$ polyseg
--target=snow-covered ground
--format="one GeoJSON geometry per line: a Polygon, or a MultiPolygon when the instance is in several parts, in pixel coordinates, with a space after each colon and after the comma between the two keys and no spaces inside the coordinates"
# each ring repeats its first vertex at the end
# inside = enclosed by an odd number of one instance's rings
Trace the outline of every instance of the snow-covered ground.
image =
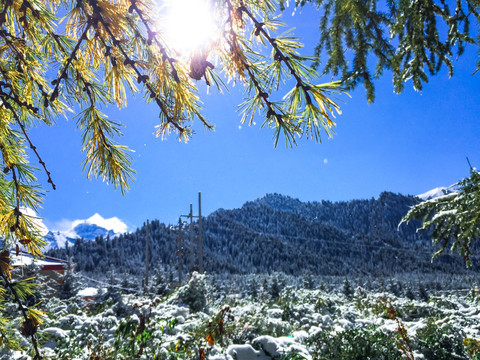
{"type": "MultiPolygon", "coordinates": [[[[98,296],[88,303],[83,299],[84,291],[78,296],[62,300],[53,296],[40,305],[50,313],[38,333],[44,359],[202,359],[219,360],[357,359],[413,359],[478,359],[480,350],[480,297],[478,289],[473,288],[468,292],[446,292],[434,294],[420,301],[417,296],[397,297],[391,293],[368,291],[362,288],[329,291],[316,289],[310,290],[285,286],[277,298],[263,290],[261,284],[248,295],[234,289],[226,290],[204,275],[194,274],[188,283],[165,296],[123,294],[113,288],[106,290],[99,287],[97,293],[88,288],[88,296],[98,296]]],[[[28,352],[29,343],[18,334],[23,350],[14,352],[0,351],[0,359],[29,359],[28,352]]]]}

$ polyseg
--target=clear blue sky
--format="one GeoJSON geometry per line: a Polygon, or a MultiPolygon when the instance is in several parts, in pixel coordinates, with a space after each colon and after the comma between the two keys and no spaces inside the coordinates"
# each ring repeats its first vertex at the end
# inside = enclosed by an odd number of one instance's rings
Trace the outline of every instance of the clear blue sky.
{"type": "MultiPolygon", "coordinates": [[[[383,190],[407,194],[418,194],[439,186],[448,186],[468,175],[467,155],[474,166],[480,167],[480,122],[478,118],[480,103],[480,74],[473,76],[476,58],[474,48],[455,62],[455,76],[450,79],[445,71],[431,79],[422,92],[415,92],[409,81],[403,94],[394,95],[390,73],[376,82],[376,101],[367,105],[364,89],[360,87],[351,93],[351,98],[343,97],[342,114],[337,117],[336,134],[332,140],[324,136],[322,145],[309,141],[300,141],[298,147],[286,148],[282,145],[274,149],[271,129],[260,129],[261,118],[254,127],[241,126],[236,107],[242,100],[241,89],[238,85],[225,95],[212,93],[203,97],[206,116],[216,124],[216,130],[206,133],[197,122],[195,135],[188,144],[180,143],[173,136],[164,142],[153,135],[159,112],[154,104],[144,104],[140,97],[130,99],[128,107],[120,112],[112,107],[103,110],[112,118],[126,124],[125,137],[120,141],[135,150],[133,167],[137,170],[136,179],[126,197],[100,180],[87,180],[81,169],[82,155],[80,133],[75,130],[75,122],[58,119],[57,126],[36,128],[31,135],[52,174],[57,190],[48,192],[41,215],[49,227],[63,219],[85,219],[97,212],[106,218],[117,216],[133,230],[147,219],[157,219],[166,223],[176,223],[180,214],[186,214],[192,202],[197,213],[197,193],[202,192],[204,215],[220,208],[234,208],[269,193],[276,192],[306,201],[364,199],[378,196],[383,190]]],[[[311,55],[318,35],[316,14],[311,10],[283,18],[307,44],[302,53],[311,55]]],[[[319,82],[328,82],[330,78],[322,78],[319,82]]],[[[43,182],[45,175],[39,172],[39,177],[43,182]]]]}

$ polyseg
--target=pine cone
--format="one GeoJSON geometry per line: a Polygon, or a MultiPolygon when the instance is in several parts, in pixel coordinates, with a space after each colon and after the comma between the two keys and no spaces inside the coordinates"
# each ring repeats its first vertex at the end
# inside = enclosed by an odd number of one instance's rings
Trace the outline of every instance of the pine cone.
{"type": "Polygon", "coordinates": [[[26,337],[29,337],[33,335],[37,332],[38,326],[32,319],[28,318],[22,323],[20,331],[22,335],[26,337]]]}

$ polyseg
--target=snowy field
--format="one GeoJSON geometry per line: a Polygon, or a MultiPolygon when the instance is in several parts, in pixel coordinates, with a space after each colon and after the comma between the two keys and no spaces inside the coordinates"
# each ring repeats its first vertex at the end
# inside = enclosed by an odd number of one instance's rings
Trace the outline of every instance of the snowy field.
{"type": "MultiPolygon", "coordinates": [[[[480,359],[480,293],[474,286],[468,291],[431,291],[394,289],[379,291],[367,290],[346,281],[335,289],[319,286],[314,289],[295,288],[276,278],[265,280],[250,278],[247,288],[225,280],[219,281],[207,276],[194,274],[186,285],[172,290],[165,296],[128,294],[116,288],[79,289],[76,296],[66,299],[60,299],[52,295],[44,297],[38,307],[49,312],[38,333],[44,359],[200,359],[222,360],[353,359],[480,359]]],[[[20,348],[17,352],[1,353],[0,359],[29,359],[29,343],[18,334],[20,348]]]]}

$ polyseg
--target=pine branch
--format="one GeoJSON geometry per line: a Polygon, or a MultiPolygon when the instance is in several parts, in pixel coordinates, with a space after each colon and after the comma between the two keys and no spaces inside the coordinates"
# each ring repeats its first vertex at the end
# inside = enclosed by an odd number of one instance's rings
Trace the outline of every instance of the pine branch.
{"type": "Polygon", "coordinates": [[[167,60],[171,68],[172,75],[174,79],[177,83],[180,83],[180,79],[177,71],[174,64],[177,60],[169,56],[168,56],[167,52],[164,46],[160,42],[158,38],[156,33],[152,30],[148,22],[143,13],[136,4],[136,0],[130,0],[131,5],[128,11],[131,13],[134,11],[138,14],[140,19],[145,27],[147,31],[148,36],[147,45],[151,45],[154,40],[159,48],[163,58],[167,60]]]}
{"type": "MultiPolygon", "coordinates": [[[[259,80],[252,70],[252,65],[248,63],[245,57],[239,57],[239,61],[241,65],[241,70],[246,70],[249,78],[252,81],[257,97],[260,97],[267,110],[266,115],[267,120],[272,118],[275,119],[277,125],[277,129],[283,129],[289,144],[296,144],[295,133],[298,129],[293,124],[287,125],[283,118],[283,114],[278,113],[269,99],[269,93],[264,89],[262,87],[259,80]]],[[[230,16],[227,21],[230,23],[230,32],[231,38],[226,38],[233,54],[240,47],[236,40],[237,36],[234,30],[235,27],[233,23],[232,16],[230,16]]],[[[243,5],[235,10],[230,0],[226,0],[230,14],[236,12],[240,13],[244,11],[251,14],[243,5]]],[[[276,134],[275,146],[277,146],[280,133],[278,130],[276,134]]],[[[257,25],[260,23],[253,18],[257,25]]]]}
{"type": "MultiPolygon", "coordinates": [[[[140,83],[144,83],[150,93],[150,96],[155,99],[155,101],[167,119],[168,123],[172,124],[181,135],[185,130],[185,128],[179,125],[177,121],[171,117],[167,108],[157,94],[153,87],[148,81],[148,76],[141,73],[137,66],[135,65],[135,61],[131,59],[126,50],[122,47],[120,42],[114,35],[110,29],[110,24],[103,19],[101,8],[96,4],[96,0],[88,0],[93,9],[94,15],[90,18],[90,22],[95,28],[100,22],[110,38],[110,39],[113,44],[121,53],[124,57],[124,64],[130,66],[135,72],[137,76],[137,81],[140,83]]],[[[100,37],[103,42],[104,42],[104,38],[100,37]]],[[[113,56],[111,52],[109,56],[113,56]]],[[[103,44],[107,47],[105,43],[103,44]]]]}
{"type": "Polygon", "coordinates": [[[0,274],[6,286],[12,294],[14,300],[17,304],[20,311],[23,317],[22,334],[27,337],[30,337],[34,350],[35,354],[32,360],[41,360],[42,358],[38,345],[37,339],[36,338],[37,326],[34,321],[30,318],[28,314],[28,309],[24,305],[17,292],[14,285],[9,279],[7,275],[1,270],[0,274]]]}
{"type": "MultiPolygon", "coordinates": [[[[19,126],[25,138],[29,144],[30,149],[34,152],[39,162],[42,166],[47,176],[48,180],[47,180],[51,185],[54,191],[56,190],[56,186],[52,180],[50,171],[47,169],[46,164],[41,157],[37,150],[36,146],[32,142],[29,136],[25,127],[18,116],[14,109],[9,102],[4,99],[2,105],[9,109],[16,122],[19,126]]],[[[0,96],[8,95],[3,92],[0,86],[0,96]]],[[[27,106],[22,102],[20,102],[19,106],[27,106]]]]}
{"type": "Polygon", "coordinates": [[[308,92],[310,89],[310,87],[304,83],[302,79],[293,68],[289,58],[282,53],[277,44],[274,38],[272,38],[264,28],[264,23],[259,22],[245,6],[241,6],[236,10],[246,13],[248,17],[252,20],[256,29],[255,32],[256,37],[261,35],[265,37],[275,51],[274,59],[284,63],[296,81],[297,87],[301,87],[305,91],[307,104],[311,104],[312,102],[311,98],[308,92]]]}
{"type": "MultiPolygon", "coordinates": [[[[62,80],[68,78],[67,71],[74,59],[76,59],[77,54],[83,41],[87,39],[87,34],[89,30],[92,25],[93,24],[89,21],[78,41],[75,47],[70,55],[59,76],[51,82],[55,85],[55,86],[50,96],[49,102],[54,102],[57,97],[58,97],[59,93],[59,86],[62,80]]],[[[46,102],[45,105],[48,106],[48,102],[46,102]]]]}

